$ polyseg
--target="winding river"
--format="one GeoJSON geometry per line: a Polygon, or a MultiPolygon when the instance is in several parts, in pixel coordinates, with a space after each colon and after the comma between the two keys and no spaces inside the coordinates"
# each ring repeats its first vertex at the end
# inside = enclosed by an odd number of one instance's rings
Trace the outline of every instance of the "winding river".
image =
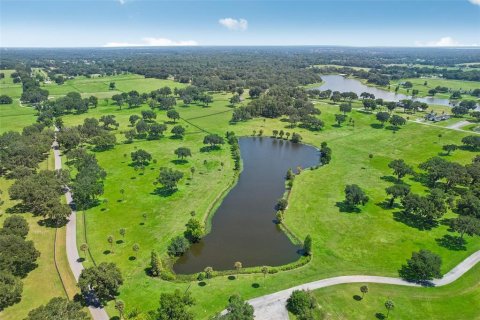
{"type": "Polygon", "coordinates": [[[317,165],[319,161],[319,151],[314,147],[266,137],[241,137],[239,141],[243,167],[237,183],[226,196],[213,216],[211,232],[198,243],[194,244],[174,265],[174,272],[185,274],[198,272],[209,266],[216,270],[222,270],[233,269],[235,261],[240,261],[244,267],[267,265],[276,266],[292,262],[299,258],[298,252],[300,248],[294,245],[282,230],[274,223],[275,217],[274,207],[277,201],[285,193],[285,174],[289,168],[294,169],[298,166],[305,168],[317,165]]]}
{"type": "Polygon", "coordinates": [[[354,92],[359,95],[363,92],[367,92],[375,95],[376,98],[380,98],[386,101],[399,101],[403,99],[411,99],[429,104],[449,106],[450,104],[448,99],[437,98],[433,97],[417,97],[413,99],[412,96],[408,96],[406,95],[388,91],[375,87],[365,85],[360,80],[345,77],[341,75],[322,75],[321,77],[324,82],[323,84],[315,89],[336,91],[345,92],[349,91],[354,92]]]}

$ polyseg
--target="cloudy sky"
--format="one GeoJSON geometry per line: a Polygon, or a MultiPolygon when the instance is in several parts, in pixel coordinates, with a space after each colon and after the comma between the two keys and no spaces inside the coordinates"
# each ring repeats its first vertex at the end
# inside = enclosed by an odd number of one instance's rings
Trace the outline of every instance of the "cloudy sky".
{"type": "Polygon", "coordinates": [[[376,0],[369,1],[357,0],[264,1],[254,0],[233,1],[229,0],[190,1],[140,0],[60,0],[52,1],[0,0],[0,47],[67,47],[211,45],[337,45],[360,46],[465,46],[480,45],[480,0],[418,0],[414,1],[376,0]]]}

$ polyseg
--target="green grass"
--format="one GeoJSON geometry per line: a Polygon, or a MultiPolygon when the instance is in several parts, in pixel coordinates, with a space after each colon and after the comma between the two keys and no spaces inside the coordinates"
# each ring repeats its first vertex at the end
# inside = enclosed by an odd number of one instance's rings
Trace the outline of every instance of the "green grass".
{"type": "Polygon", "coordinates": [[[480,264],[471,270],[455,282],[447,286],[430,288],[417,288],[377,284],[367,284],[370,290],[361,301],[354,299],[356,295],[361,296],[359,289],[362,284],[353,284],[341,285],[315,290],[314,292],[325,319],[374,319],[377,313],[387,314],[384,304],[387,299],[393,300],[395,306],[394,310],[390,312],[389,319],[442,319],[446,320],[467,319],[480,319],[479,309],[480,305],[480,264]]]}
{"type": "Polygon", "coordinates": [[[0,105],[0,135],[4,132],[12,130],[15,131],[21,131],[24,127],[32,124],[36,122],[36,118],[35,116],[36,112],[33,108],[20,105],[19,100],[14,100],[12,104],[4,105],[0,105]]]}
{"type": "MultiPolygon", "coordinates": [[[[411,95],[413,89],[419,90],[418,97],[424,97],[428,96],[428,91],[438,86],[443,86],[448,88],[452,90],[471,90],[475,89],[480,88],[480,83],[476,81],[452,80],[443,79],[435,78],[409,78],[405,79],[401,79],[397,81],[391,81],[389,89],[388,87],[381,86],[381,88],[392,91],[394,91],[398,84],[400,87],[398,93],[406,94],[407,95],[411,95]],[[405,81],[409,81],[413,84],[413,88],[411,88],[407,91],[400,83],[407,82],[405,81]],[[423,84],[427,81],[427,85],[423,84]]],[[[437,93],[434,97],[448,99],[452,93],[437,93]]],[[[463,94],[461,98],[468,100],[476,100],[476,98],[467,94],[463,94]]]]}
{"type": "Polygon", "coordinates": [[[13,98],[18,98],[21,96],[22,92],[22,84],[20,83],[13,84],[13,78],[11,78],[11,74],[16,71],[14,70],[0,70],[0,73],[4,73],[5,77],[2,79],[0,79],[0,95],[7,95],[13,98]]]}
{"type": "MultiPolygon", "coordinates": [[[[98,107],[85,114],[63,116],[66,125],[79,125],[87,117],[99,117],[106,114],[115,114],[121,126],[116,131],[118,143],[113,150],[96,153],[99,163],[108,172],[103,198],[109,201],[78,215],[77,233],[78,245],[84,243],[84,217],[86,222],[88,243],[96,262],[116,262],[126,279],[119,297],[126,302],[127,310],[137,308],[142,311],[156,309],[160,292],[169,292],[177,288],[191,291],[197,302],[193,310],[197,318],[206,319],[223,308],[231,294],[238,293],[246,299],[273,292],[306,282],[339,275],[362,274],[396,276],[399,268],[415,249],[426,248],[438,253],[444,260],[442,271],[447,271],[471,253],[480,249],[480,239],[468,237],[467,249],[463,251],[451,251],[438,245],[435,239],[450,233],[443,224],[430,231],[420,231],[394,219],[395,210],[383,209],[379,204],[386,199],[384,188],[390,185],[391,173],[387,165],[392,159],[399,158],[416,167],[421,162],[441,152],[442,144],[459,143],[465,133],[410,122],[396,133],[392,130],[376,128],[374,116],[355,110],[351,115],[355,120],[355,127],[344,125],[340,128],[333,126],[338,107],[322,102],[316,104],[322,112],[320,117],[327,125],[320,133],[287,127],[288,123],[278,119],[256,119],[233,125],[229,124],[232,110],[228,101],[232,94],[214,94],[214,102],[208,108],[197,105],[184,106],[180,101],[176,108],[184,120],[178,122],[188,128],[184,140],[170,139],[170,122],[166,136],[156,141],[137,141],[125,145],[122,132],[129,129],[128,117],[149,108],[145,106],[132,109],[118,107],[101,99],[98,107]],[[257,275],[241,275],[236,281],[221,277],[209,280],[207,286],[201,287],[195,283],[174,283],[148,277],[145,272],[152,248],[164,256],[169,240],[174,236],[182,233],[193,209],[198,217],[204,218],[210,205],[233,180],[233,165],[227,145],[217,152],[200,153],[204,133],[194,126],[219,134],[232,129],[239,136],[251,134],[253,130],[264,130],[264,135],[269,135],[274,129],[300,133],[306,143],[318,146],[326,140],[333,150],[332,164],[317,170],[306,170],[295,179],[285,223],[300,239],[309,234],[314,238],[313,259],[309,264],[298,269],[267,276],[257,275]],[[371,200],[359,213],[341,213],[335,203],[343,201],[343,187],[356,182],[366,191],[371,200]],[[179,190],[168,198],[154,193],[156,187],[153,183],[162,165],[182,170],[186,175],[179,184],[179,190]],[[130,166],[130,152],[141,148],[151,153],[158,163],[151,163],[144,172],[136,171],[130,166]],[[190,147],[194,156],[185,164],[175,164],[173,150],[180,146],[190,147]],[[106,253],[110,248],[106,238],[113,234],[116,240],[123,240],[119,234],[119,228],[127,228],[126,236],[123,243],[115,244],[113,253],[106,253]],[[139,243],[140,249],[137,259],[131,260],[133,243],[139,243]],[[190,179],[190,166],[196,167],[195,177],[190,179]],[[144,212],[148,215],[146,221],[141,217],[144,212]],[[125,189],[124,200],[119,190],[125,189]]],[[[169,80],[144,79],[134,75],[124,75],[111,78],[77,79],[65,84],[83,89],[83,94],[103,89],[114,78],[119,90],[146,92],[167,85],[169,80]]],[[[448,159],[468,163],[475,154],[458,149],[448,159]]],[[[408,177],[405,181],[416,192],[424,192],[426,188],[408,177]]],[[[157,111],[157,122],[167,122],[165,111],[157,111]]],[[[112,316],[116,314],[112,302],[106,308],[112,316]]],[[[56,86],[57,94],[66,94],[65,87],[56,86]]],[[[92,261],[88,258],[85,264],[91,267],[92,261]]],[[[446,218],[455,216],[448,212],[446,218]]],[[[418,114],[409,117],[422,117],[418,114]]]]}

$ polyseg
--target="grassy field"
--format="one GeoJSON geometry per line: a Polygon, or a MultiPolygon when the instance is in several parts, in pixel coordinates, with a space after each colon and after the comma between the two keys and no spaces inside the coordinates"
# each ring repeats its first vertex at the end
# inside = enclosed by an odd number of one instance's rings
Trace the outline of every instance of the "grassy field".
{"type": "Polygon", "coordinates": [[[480,319],[479,308],[480,310],[480,266],[477,265],[460,279],[447,286],[435,288],[416,288],[376,284],[367,284],[370,290],[361,301],[357,299],[362,295],[359,289],[362,284],[356,284],[340,285],[321,289],[314,291],[325,319],[375,319],[377,313],[387,314],[384,304],[387,299],[393,300],[395,306],[394,310],[390,312],[389,319],[442,319],[446,320],[469,319],[480,319]]]}
{"type": "MultiPolygon", "coordinates": [[[[29,273],[27,277],[23,279],[23,292],[21,302],[5,309],[0,315],[1,320],[15,320],[25,318],[30,310],[48,302],[52,297],[66,297],[65,290],[60,279],[61,276],[69,296],[71,299],[78,292],[74,278],[70,271],[66,256],[65,245],[65,227],[58,229],[57,238],[57,264],[60,274],[56,271],[54,259],[54,255],[55,229],[39,225],[39,221],[43,219],[29,214],[23,214],[29,224],[30,229],[28,239],[33,241],[36,248],[41,254],[37,261],[38,267],[29,273]]],[[[9,199],[7,190],[13,182],[2,177],[0,180],[0,189],[3,191],[2,198],[5,202],[0,208],[0,224],[3,224],[4,219],[10,215],[4,211],[12,206],[16,203],[9,199]]],[[[54,165],[54,159],[52,153],[48,159],[40,165],[40,169],[53,169],[54,165]]]]}
{"type": "Polygon", "coordinates": [[[0,73],[4,73],[5,77],[2,79],[0,79],[0,95],[1,95],[5,94],[13,98],[18,98],[21,96],[22,92],[22,84],[20,83],[13,84],[13,78],[11,78],[11,74],[16,71],[14,70],[0,70],[0,73]]]}
{"type": "MultiPolygon", "coordinates": [[[[387,87],[379,87],[393,92],[398,85],[400,88],[398,92],[407,95],[411,95],[413,89],[419,90],[418,97],[424,97],[428,96],[428,91],[438,86],[443,86],[455,91],[456,90],[462,90],[467,91],[475,89],[480,88],[480,83],[475,81],[452,80],[433,78],[409,78],[405,79],[401,79],[397,81],[391,81],[389,88],[387,87]],[[413,85],[413,87],[409,89],[406,89],[400,84],[405,82],[410,81],[413,85]],[[426,81],[428,85],[423,85],[426,81]]],[[[437,93],[434,97],[448,99],[452,93],[437,93]]],[[[467,94],[463,94],[462,98],[468,100],[476,100],[476,98],[467,94]]]]}
{"type": "Polygon", "coordinates": [[[36,118],[35,116],[36,112],[33,108],[20,105],[19,100],[14,100],[12,104],[4,105],[0,105],[0,134],[4,132],[12,130],[15,131],[21,131],[24,127],[32,124],[36,122],[36,118]]]}
{"type": "MultiPolygon", "coordinates": [[[[229,124],[232,109],[227,103],[232,94],[214,94],[214,102],[208,108],[197,105],[183,106],[181,102],[176,108],[183,119],[177,122],[186,127],[188,133],[183,140],[171,139],[169,132],[174,125],[169,122],[166,136],[156,141],[137,140],[131,144],[125,144],[122,131],[129,130],[128,117],[148,108],[121,109],[101,99],[97,108],[81,115],[64,116],[65,125],[76,125],[82,123],[84,118],[114,114],[121,125],[116,132],[118,144],[111,150],[96,153],[99,163],[108,173],[101,205],[78,214],[77,237],[79,245],[85,242],[85,232],[95,262],[116,262],[126,279],[119,297],[126,302],[127,309],[151,310],[157,307],[159,293],[178,289],[191,291],[198,303],[193,308],[197,319],[206,319],[224,307],[230,294],[237,293],[248,299],[306,282],[337,275],[362,274],[396,276],[399,268],[415,249],[427,248],[440,255],[444,262],[442,271],[446,272],[472,252],[480,249],[480,239],[467,237],[468,243],[465,250],[455,251],[442,247],[436,240],[450,233],[444,224],[429,231],[420,231],[397,219],[399,209],[384,209],[382,203],[386,197],[384,188],[392,184],[392,174],[387,165],[392,159],[401,158],[415,167],[427,159],[440,153],[442,145],[452,143],[459,144],[464,133],[440,127],[427,126],[411,122],[397,132],[378,127],[373,115],[355,109],[351,116],[355,121],[355,126],[334,127],[334,116],[339,107],[322,102],[316,104],[322,113],[320,117],[326,124],[325,129],[319,132],[287,127],[288,123],[279,119],[256,119],[233,125],[229,124]],[[333,150],[332,163],[322,169],[303,171],[295,180],[285,223],[300,239],[310,234],[314,240],[312,261],[301,268],[268,276],[264,279],[262,275],[241,275],[236,281],[221,277],[210,279],[204,288],[196,283],[176,283],[148,277],[144,269],[148,267],[151,249],[156,250],[163,255],[170,239],[184,231],[184,225],[194,210],[197,217],[204,218],[211,203],[233,180],[233,165],[227,145],[214,152],[200,152],[205,133],[198,128],[223,135],[227,130],[234,130],[238,136],[247,135],[262,129],[267,136],[275,129],[301,133],[305,143],[319,146],[325,140],[333,150]],[[341,212],[336,204],[342,200],[345,184],[358,183],[372,200],[358,213],[341,212]],[[185,173],[176,193],[167,197],[156,193],[154,182],[162,165],[177,169],[185,173]],[[149,165],[144,172],[134,170],[130,165],[130,153],[136,149],[144,149],[151,153],[156,162],[149,165]],[[173,150],[180,146],[190,147],[194,156],[186,163],[176,163],[173,150]],[[137,258],[133,259],[132,246],[135,242],[141,246],[137,258]],[[112,250],[106,240],[112,234],[117,241],[112,250]],[[119,234],[119,228],[127,228],[125,240],[119,234]],[[196,167],[194,178],[190,173],[190,167],[196,167]],[[125,189],[123,197],[119,189],[125,189]]],[[[169,80],[144,79],[125,74],[126,79],[114,78],[118,88],[123,91],[136,90],[143,92],[167,85],[169,80]]],[[[111,80],[107,78],[81,79],[70,80],[70,86],[82,89],[82,93],[102,92],[111,80]]],[[[472,152],[457,150],[448,159],[467,164],[475,156],[472,152]]],[[[416,192],[425,192],[425,187],[408,177],[405,181],[416,192]]],[[[52,91],[62,95],[68,92],[67,87],[52,85],[52,91]]],[[[157,122],[168,122],[164,111],[157,111],[157,122]]],[[[111,302],[107,307],[109,314],[116,315],[111,302]]],[[[90,267],[93,263],[89,257],[85,264],[90,267]]],[[[453,217],[454,213],[447,213],[446,218],[453,217]]]]}

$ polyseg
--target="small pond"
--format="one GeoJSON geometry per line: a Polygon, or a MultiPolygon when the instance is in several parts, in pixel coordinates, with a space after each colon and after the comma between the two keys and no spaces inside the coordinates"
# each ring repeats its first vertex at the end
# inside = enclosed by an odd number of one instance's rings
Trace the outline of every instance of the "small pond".
{"type": "Polygon", "coordinates": [[[285,174],[289,168],[296,170],[297,166],[304,168],[315,166],[319,163],[319,151],[314,147],[266,137],[243,137],[238,139],[243,163],[243,169],[236,184],[225,197],[213,216],[211,232],[198,243],[192,245],[188,252],[178,259],[173,269],[177,273],[188,274],[203,271],[205,267],[210,266],[215,270],[222,270],[233,269],[234,263],[239,260],[245,267],[268,265],[276,266],[292,262],[299,258],[299,247],[295,246],[275,222],[275,211],[274,207],[277,201],[285,193],[285,174]]]}

